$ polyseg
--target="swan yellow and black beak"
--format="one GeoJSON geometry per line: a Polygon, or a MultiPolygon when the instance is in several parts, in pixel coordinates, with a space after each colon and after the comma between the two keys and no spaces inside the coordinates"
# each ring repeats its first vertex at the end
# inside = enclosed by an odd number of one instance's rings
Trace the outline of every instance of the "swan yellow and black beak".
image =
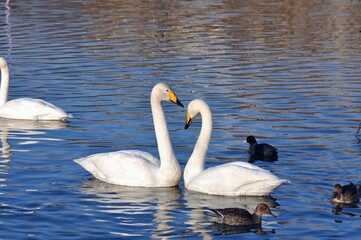
{"type": "Polygon", "coordinates": [[[189,129],[187,128],[191,125],[194,118],[193,119],[187,111],[186,121],[185,128],[185,129],[189,129]]]}
{"type": "Polygon", "coordinates": [[[173,91],[169,91],[169,100],[174,103],[182,107],[184,107],[184,106],[179,100],[176,95],[173,91]]]}

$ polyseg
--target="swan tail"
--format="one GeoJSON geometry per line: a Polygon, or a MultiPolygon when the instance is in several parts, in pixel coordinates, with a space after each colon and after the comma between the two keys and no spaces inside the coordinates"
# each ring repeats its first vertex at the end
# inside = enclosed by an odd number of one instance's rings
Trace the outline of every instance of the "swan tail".
{"type": "Polygon", "coordinates": [[[77,158],[79,159],[74,159],[73,161],[80,165],[81,165],[81,163],[84,158],[77,158]]]}
{"type": "Polygon", "coordinates": [[[281,184],[289,184],[292,182],[286,179],[282,179],[280,180],[281,184]]]}
{"type": "Polygon", "coordinates": [[[99,169],[87,158],[80,158],[72,160],[81,166],[90,173],[96,178],[103,181],[106,181],[106,178],[104,174],[103,175],[101,171],[97,170],[99,169]]]}

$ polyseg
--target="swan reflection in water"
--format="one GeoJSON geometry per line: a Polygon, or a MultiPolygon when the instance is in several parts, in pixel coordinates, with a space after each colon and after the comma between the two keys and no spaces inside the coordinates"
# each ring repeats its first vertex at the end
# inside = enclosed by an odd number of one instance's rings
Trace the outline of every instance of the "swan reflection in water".
{"type": "MultiPolygon", "coordinates": [[[[235,226],[229,226],[222,224],[215,223],[206,215],[210,211],[207,209],[232,208],[242,208],[248,210],[249,212],[253,212],[259,203],[266,203],[271,209],[280,206],[273,197],[241,197],[233,197],[210,195],[187,190],[184,191],[184,196],[186,207],[190,209],[189,214],[190,219],[188,223],[192,226],[192,231],[206,239],[213,239],[212,235],[224,235],[241,233],[252,232],[259,234],[271,234],[275,233],[275,229],[263,229],[261,225],[257,227],[235,226]]],[[[266,225],[267,219],[264,220],[262,225],[266,225]]]]}
{"type": "MultiPolygon", "coordinates": [[[[143,232],[145,227],[149,227],[153,238],[163,238],[165,233],[168,234],[173,231],[175,231],[172,225],[175,217],[171,215],[175,210],[180,208],[181,204],[179,200],[181,197],[181,191],[178,187],[156,188],[132,187],[109,184],[94,178],[81,184],[78,190],[83,194],[88,194],[88,196],[84,199],[89,202],[95,202],[97,208],[100,212],[107,213],[116,214],[116,219],[120,220],[120,225],[127,226],[127,232],[123,233],[129,236],[138,237],[143,236],[142,233],[137,232],[133,235],[129,233],[129,229],[130,225],[136,232],[137,226],[141,226],[143,232]],[[144,220],[147,214],[154,212],[154,218],[147,224],[144,220]],[[153,224],[157,225],[155,229],[154,228],[153,224]],[[136,224],[138,220],[140,224],[136,224]]],[[[110,220],[108,214],[106,217],[106,221],[110,220]]],[[[96,218],[101,218],[101,215],[97,215],[96,218]]]]}
{"type": "Polygon", "coordinates": [[[35,144],[42,140],[55,141],[60,141],[59,139],[47,138],[35,138],[34,135],[41,135],[46,134],[45,130],[55,130],[67,127],[67,123],[63,122],[55,121],[27,121],[10,119],[6,119],[0,118],[0,131],[1,149],[0,162],[0,182],[5,182],[7,179],[2,176],[6,176],[10,167],[7,163],[11,162],[12,152],[29,151],[31,150],[18,149],[14,149],[8,141],[10,139],[17,140],[19,145],[28,145],[35,144]]]}
{"type": "MultiPolygon", "coordinates": [[[[11,155],[10,150],[11,146],[8,142],[8,139],[20,140],[19,145],[37,144],[40,141],[61,141],[61,139],[52,138],[48,138],[34,137],[46,134],[48,130],[56,130],[61,129],[67,127],[68,123],[64,122],[56,121],[28,121],[20,120],[6,119],[0,118],[0,122],[1,140],[3,148],[2,149],[2,155],[10,157],[11,155]]],[[[14,150],[11,151],[21,151],[12,149],[14,150]]]]}

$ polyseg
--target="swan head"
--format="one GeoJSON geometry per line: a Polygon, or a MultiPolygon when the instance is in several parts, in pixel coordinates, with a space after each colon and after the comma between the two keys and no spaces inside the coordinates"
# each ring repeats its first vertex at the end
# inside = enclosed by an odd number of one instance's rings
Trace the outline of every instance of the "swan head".
{"type": "Polygon", "coordinates": [[[153,87],[152,93],[151,95],[162,101],[169,101],[174,103],[182,107],[184,107],[182,103],[180,102],[175,93],[167,84],[163,83],[159,83],[153,87]]]}
{"type": "Polygon", "coordinates": [[[196,116],[200,114],[202,108],[203,109],[207,109],[210,111],[208,106],[203,100],[199,99],[193,99],[189,104],[187,108],[186,122],[185,129],[188,129],[191,124],[196,117],[196,116]]]}
{"type": "Polygon", "coordinates": [[[6,67],[8,64],[5,58],[4,57],[0,57],[0,68],[6,67]]]}

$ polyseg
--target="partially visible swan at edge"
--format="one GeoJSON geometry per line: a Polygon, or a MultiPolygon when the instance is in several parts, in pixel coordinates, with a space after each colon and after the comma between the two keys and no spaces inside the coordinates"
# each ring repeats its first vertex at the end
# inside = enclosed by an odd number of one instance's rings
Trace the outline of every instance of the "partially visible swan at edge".
{"type": "Polygon", "coordinates": [[[169,135],[166,121],[162,105],[162,101],[169,101],[183,107],[173,91],[165,83],[159,83],[153,87],[151,94],[151,106],[160,160],[147,152],[135,150],[128,150],[105,153],[94,154],[87,157],[81,158],[74,160],[92,174],[96,178],[105,182],[119,185],[145,187],[170,187],[178,185],[182,174],[180,166],[176,158],[169,135]]]}
{"type": "Polygon", "coordinates": [[[21,120],[58,120],[62,121],[67,118],[71,118],[73,116],[67,113],[63,110],[46,101],[39,99],[25,98],[21,98],[7,101],[8,96],[9,82],[9,69],[7,61],[2,57],[0,57],[1,78],[0,97],[0,118],[16,119],[21,120]]]}
{"type": "Polygon", "coordinates": [[[187,110],[187,115],[185,128],[187,129],[198,114],[202,115],[202,125],[199,137],[194,148],[193,152],[186,165],[184,172],[184,177],[185,187],[189,190],[215,195],[238,196],[242,195],[247,196],[262,196],[267,195],[283,183],[290,183],[286,180],[280,179],[269,171],[246,162],[232,162],[204,169],[206,155],[210,142],[212,130],[212,114],[210,108],[203,100],[195,99],[189,103],[187,110]]]}

